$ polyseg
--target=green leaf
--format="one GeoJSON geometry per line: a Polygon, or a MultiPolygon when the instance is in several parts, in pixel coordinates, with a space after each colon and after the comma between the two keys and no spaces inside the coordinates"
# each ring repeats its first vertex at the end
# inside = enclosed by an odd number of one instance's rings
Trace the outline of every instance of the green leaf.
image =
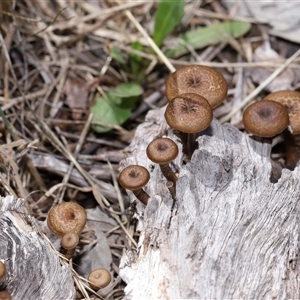
{"type": "MultiPolygon", "coordinates": [[[[129,56],[130,56],[130,60],[131,70],[132,74],[138,74],[141,67],[142,61],[142,57],[136,54],[132,53],[130,53],[129,56]]],[[[132,49],[141,51],[143,50],[143,46],[140,42],[136,41],[138,42],[134,42],[131,46],[132,49]]]]}
{"type": "Polygon", "coordinates": [[[184,14],[184,0],[176,0],[172,1],[168,0],[161,0],[158,5],[158,7],[155,16],[155,24],[154,28],[153,39],[157,46],[161,46],[164,40],[180,22],[184,14]]]}
{"type": "Polygon", "coordinates": [[[121,84],[114,88],[110,89],[110,91],[106,94],[106,98],[102,97],[98,98],[94,106],[92,106],[90,110],[93,114],[93,118],[92,122],[99,122],[102,124],[93,124],[92,127],[94,131],[101,132],[106,132],[112,129],[112,126],[116,125],[120,125],[126,121],[131,115],[131,110],[134,106],[140,95],[142,95],[143,91],[142,87],[136,83],[130,82],[128,83],[121,84]]]}
{"type": "Polygon", "coordinates": [[[122,55],[121,51],[117,48],[118,47],[113,46],[110,51],[110,56],[118,62],[122,64],[126,64],[126,62],[122,55]]]}
{"type": "Polygon", "coordinates": [[[118,97],[123,98],[131,97],[135,96],[139,96],[143,94],[143,88],[138,84],[133,82],[129,82],[127,83],[121,84],[114,88],[110,90],[111,93],[118,97]]]}
{"type": "Polygon", "coordinates": [[[93,113],[93,117],[92,122],[101,122],[101,125],[95,124],[92,125],[92,129],[100,133],[106,132],[111,130],[113,125],[119,125],[126,121],[131,115],[131,110],[127,109],[121,108],[100,96],[93,107],[91,107],[91,112],[93,113]],[[111,126],[104,126],[109,125],[111,126]]]}
{"type": "Polygon", "coordinates": [[[166,55],[169,57],[177,57],[189,52],[188,48],[199,49],[207,46],[216,44],[222,42],[226,42],[230,37],[235,38],[242,36],[250,30],[251,24],[246,22],[234,21],[226,21],[228,22],[215,23],[205,27],[201,27],[195,30],[187,32],[180,37],[183,43],[179,43],[174,49],[166,51],[166,55]]]}

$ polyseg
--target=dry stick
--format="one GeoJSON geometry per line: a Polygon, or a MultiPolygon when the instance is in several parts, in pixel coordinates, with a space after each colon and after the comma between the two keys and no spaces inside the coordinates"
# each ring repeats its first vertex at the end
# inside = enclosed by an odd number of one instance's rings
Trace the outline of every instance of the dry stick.
{"type": "MultiPolygon", "coordinates": [[[[144,29],[132,14],[129,10],[126,9],[125,12],[126,16],[131,20],[134,25],[138,30],[145,38],[149,44],[156,53],[162,62],[164,63],[171,73],[175,72],[176,70],[174,66],[172,65],[168,59],[155,43],[153,40],[144,29]]],[[[121,4],[122,3],[118,0],[115,1],[119,4],[121,4]]]]}
{"type": "MultiPolygon", "coordinates": [[[[286,59],[278,59],[277,62],[272,61],[250,62],[226,62],[224,63],[208,61],[203,61],[195,64],[200,64],[206,66],[218,68],[237,68],[241,67],[246,68],[269,67],[278,67],[282,66],[282,63],[286,62],[286,59]]],[[[129,53],[135,54],[147,59],[152,60],[156,58],[153,54],[149,54],[123,45],[118,45],[118,49],[119,48],[129,53]]],[[[169,59],[170,62],[177,65],[181,66],[194,65],[195,63],[187,61],[176,59],[169,59]]],[[[300,65],[295,63],[296,64],[290,64],[290,68],[296,69],[300,69],[300,65]]],[[[296,62],[300,60],[300,59],[295,59],[296,62]]]]}
{"type": "MultiPolygon", "coordinates": [[[[25,98],[24,94],[19,85],[18,82],[16,75],[12,66],[12,63],[9,55],[8,50],[4,42],[4,41],[1,31],[0,33],[0,44],[2,44],[3,52],[5,56],[7,62],[11,71],[13,78],[20,92],[24,97],[25,98]]],[[[39,184],[42,187],[40,188],[46,189],[46,187],[42,178],[38,172],[33,164],[27,164],[28,169],[30,170],[32,175],[39,184]]],[[[26,162],[30,161],[30,159],[26,153],[24,156],[24,158],[26,162]]],[[[22,185],[21,190],[21,191],[25,192],[25,190],[27,191],[22,185]]],[[[12,135],[13,138],[17,138],[16,136],[12,135]]],[[[37,209],[39,208],[37,207],[36,207],[37,209]]]]}
{"type": "Polygon", "coordinates": [[[227,115],[220,119],[220,122],[223,123],[227,121],[238,111],[248,104],[248,102],[252,100],[255,97],[270,83],[289,65],[292,61],[300,55],[300,48],[298,51],[293,54],[290,58],[286,60],[286,62],[277,69],[265,80],[251,93],[241,102],[235,107],[227,115]]]}
{"type": "MultiPolygon", "coordinates": [[[[75,159],[77,159],[78,156],[84,142],[87,134],[89,130],[93,115],[91,114],[90,114],[86,122],[79,139],[77,144],[75,148],[74,154],[73,154],[75,159]]],[[[71,173],[75,164],[71,163],[67,172],[63,179],[62,183],[66,184],[69,180],[71,173]]],[[[60,192],[60,196],[58,201],[59,203],[63,201],[62,200],[64,196],[66,190],[66,186],[65,185],[61,188],[60,192]]]]}

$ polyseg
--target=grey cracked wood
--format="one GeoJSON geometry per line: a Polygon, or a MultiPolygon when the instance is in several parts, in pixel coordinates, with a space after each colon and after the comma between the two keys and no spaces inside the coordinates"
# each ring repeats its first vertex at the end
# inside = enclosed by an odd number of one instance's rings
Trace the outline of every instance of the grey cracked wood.
{"type": "Polygon", "coordinates": [[[5,289],[11,293],[13,299],[24,300],[30,299],[39,300],[68,300],[75,299],[76,293],[70,267],[67,265],[61,265],[59,258],[53,251],[49,244],[37,233],[31,225],[27,210],[25,208],[23,199],[16,199],[12,196],[8,196],[4,198],[0,197],[0,260],[5,263],[7,270],[7,275],[0,283],[0,290],[5,289]]]}
{"type": "MultiPolygon", "coordinates": [[[[190,163],[183,165],[181,155],[174,163],[174,167],[179,173],[177,188],[177,200],[175,205],[165,185],[166,181],[162,176],[158,166],[153,163],[146,157],[145,150],[149,142],[157,137],[166,136],[178,140],[167,126],[163,118],[164,108],[148,112],[145,123],[140,125],[130,146],[126,149],[128,158],[122,161],[121,168],[130,164],[141,164],[150,171],[151,179],[145,189],[151,197],[147,207],[138,202],[136,215],[140,234],[138,254],[130,250],[123,256],[120,266],[120,273],[127,285],[125,289],[126,299],[152,299],[156,298],[173,299],[296,299],[300,299],[299,268],[299,220],[300,172],[298,167],[293,171],[283,169],[280,179],[275,183],[271,182],[272,164],[270,158],[270,143],[256,140],[244,134],[229,124],[222,125],[215,119],[209,128],[198,137],[199,150],[196,150],[190,163]]],[[[128,192],[129,196],[134,199],[133,193],[128,192]]]]}

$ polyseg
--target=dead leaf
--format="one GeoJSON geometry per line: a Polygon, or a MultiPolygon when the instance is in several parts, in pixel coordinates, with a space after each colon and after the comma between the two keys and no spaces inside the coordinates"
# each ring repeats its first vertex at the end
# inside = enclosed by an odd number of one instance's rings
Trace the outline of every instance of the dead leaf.
{"type": "MultiPolygon", "coordinates": [[[[267,85],[265,89],[270,92],[281,90],[285,90],[292,89],[295,84],[299,82],[300,78],[299,72],[296,72],[294,69],[288,68],[278,76],[268,85],[267,85]]],[[[253,57],[256,62],[277,61],[283,58],[275,51],[271,47],[269,42],[266,42],[256,49],[253,57]]],[[[274,68],[267,68],[257,68],[249,69],[248,74],[255,83],[259,84],[262,82],[274,72],[274,68]]]]}

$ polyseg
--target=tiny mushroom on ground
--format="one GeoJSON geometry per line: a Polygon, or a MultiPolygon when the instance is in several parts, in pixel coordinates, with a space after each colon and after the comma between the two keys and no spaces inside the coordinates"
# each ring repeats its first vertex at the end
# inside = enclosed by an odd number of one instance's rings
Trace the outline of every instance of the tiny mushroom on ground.
{"type": "Polygon", "coordinates": [[[82,231],[86,223],[86,212],[84,208],[78,204],[74,202],[64,202],[54,206],[48,213],[47,224],[49,228],[52,233],[59,237],[63,237],[67,233],[73,232],[79,235],[82,231]]]}
{"type": "Polygon", "coordinates": [[[132,191],[136,197],[138,199],[145,205],[147,205],[149,197],[149,195],[142,189],[148,182],[150,178],[150,175],[148,171],[145,167],[138,165],[132,165],[127,167],[122,170],[119,176],[119,182],[123,188],[127,189],[132,191]]]}
{"type": "Polygon", "coordinates": [[[89,284],[92,289],[97,290],[106,287],[111,281],[111,275],[109,271],[103,268],[99,268],[94,270],[88,275],[88,280],[89,284]]]}
{"type": "Polygon", "coordinates": [[[253,103],[248,106],[244,112],[243,117],[243,122],[246,130],[255,135],[261,137],[270,138],[275,136],[279,134],[285,130],[289,124],[289,118],[288,113],[285,107],[281,104],[277,102],[268,100],[264,100],[253,103]]]}
{"type": "Polygon", "coordinates": [[[197,94],[190,93],[186,93],[178,96],[168,103],[165,113],[165,117],[166,121],[170,127],[181,132],[181,137],[183,145],[183,151],[188,157],[190,159],[195,149],[195,141],[196,133],[200,132],[204,130],[211,124],[213,117],[212,109],[210,105],[207,100],[203,97],[197,94]]]}
{"type": "Polygon", "coordinates": [[[65,254],[66,258],[71,259],[75,251],[75,249],[79,242],[79,237],[76,233],[72,232],[67,232],[69,233],[64,234],[61,240],[61,246],[66,250],[65,254]]]}
{"type": "Polygon", "coordinates": [[[208,101],[212,108],[214,108],[221,104],[221,103],[225,98],[227,94],[228,88],[227,83],[225,79],[221,73],[212,68],[206,66],[198,65],[189,65],[191,66],[186,66],[179,69],[170,75],[167,80],[166,83],[165,93],[168,101],[172,101],[176,96],[186,93],[194,93],[199,95],[203,97],[208,101]]]}
{"type": "Polygon", "coordinates": [[[11,300],[12,298],[11,294],[7,291],[0,291],[0,300],[11,300]]]}

